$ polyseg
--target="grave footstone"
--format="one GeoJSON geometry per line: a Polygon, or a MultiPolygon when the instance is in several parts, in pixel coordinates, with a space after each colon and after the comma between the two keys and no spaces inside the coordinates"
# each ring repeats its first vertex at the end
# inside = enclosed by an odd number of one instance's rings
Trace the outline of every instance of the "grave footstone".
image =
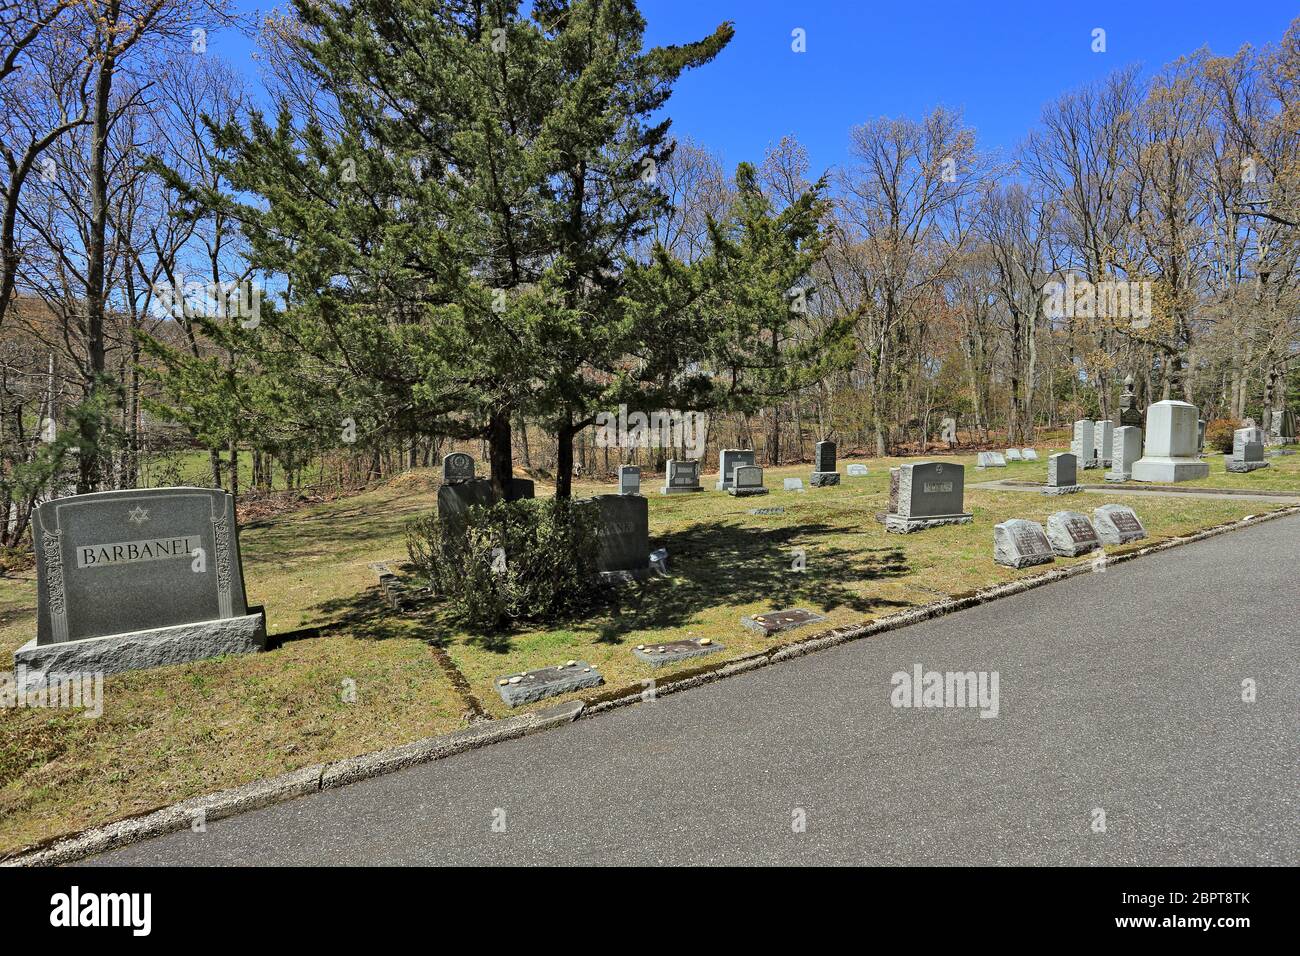
{"type": "Polygon", "coordinates": [[[661,495],[669,495],[698,492],[703,490],[700,481],[700,462],[696,460],[686,460],[670,459],[667,463],[665,483],[661,490],[661,495]]]}
{"type": "Polygon", "coordinates": [[[504,675],[496,680],[496,689],[506,705],[512,708],[549,697],[603,684],[603,679],[596,669],[584,661],[573,661],[560,665],[504,675]]]}
{"type": "Polygon", "coordinates": [[[1101,542],[1096,530],[1087,516],[1079,512],[1071,511],[1058,511],[1049,516],[1046,528],[1046,535],[1056,554],[1063,557],[1074,557],[1101,548],[1101,542]]]}
{"type": "Polygon", "coordinates": [[[772,611],[741,618],[742,625],[765,636],[826,620],[824,616],[802,608],[772,611]]]}
{"type": "Polygon", "coordinates": [[[1002,467],[1007,467],[1006,460],[1002,454],[997,452],[979,452],[977,456],[977,469],[982,470],[989,468],[1002,467]]]}
{"type": "Polygon", "coordinates": [[[1234,431],[1233,452],[1224,456],[1226,471],[1233,473],[1246,473],[1270,466],[1264,459],[1264,432],[1257,428],[1242,428],[1234,431]]]}
{"type": "Polygon", "coordinates": [[[1198,440],[1198,420],[1196,407],[1186,402],[1171,400],[1165,400],[1152,404],[1147,411],[1144,456],[1132,466],[1132,480],[1144,482],[1169,483],[1206,478],[1209,472],[1209,464],[1197,459],[1198,440]]]}
{"type": "Polygon", "coordinates": [[[1010,519],[994,526],[994,558],[997,563],[1014,568],[1021,568],[1034,565],[1053,562],[1055,558],[1053,549],[1041,525],[1036,522],[1024,519],[1010,519]]]}
{"type": "Polygon", "coordinates": [[[804,487],[802,479],[798,478],[785,478],[783,481],[783,490],[788,491],[803,491],[804,487]]]}
{"type": "Polygon", "coordinates": [[[942,525],[971,523],[973,515],[964,512],[964,467],[959,464],[940,462],[921,462],[899,466],[896,494],[891,470],[891,510],[885,517],[885,527],[890,532],[906,533],[942,525]]]}
{"type": "Polygon", "coordinates": [[[1040,459],[1036,450],[1032,448],[1022,448],[1022,456],[1024,460],[1035,461],[1040,459]]]}
{"type": "Polygon", "coordinates": [[[868,467],[860,463],[853,463],[846,466],[846,474],[851,477],[862,477],[869,475],[868,467]]]}
{"type": "Polygon", "coordinates": [[[1083,490],[1077,480],[1077,457],[1072,453],[1064,452],[1050,455],[1048,459],[1048,474],[1047,481],[1042,493],[1049,495],[1059,495],[1079,492],[1083,490]]]}
{"type": "Polygon", "coordinates": [[[1006,461],[1022,461],[1023,457],[1019,448],[1006,448],[1004,455],[1006,461]]]}
{"type": "Polygon", "coordinates": [[[734,480],[733,471],[739,465],[752,465],[756,463],[755,451],[747,449],[722,449],[719,455],[719,476],[715,486],[716,490],[729,490],[733,485],[734,480]]]}
{"type": "Polygon", "coordinates": [[[1098,466],[1094,462],[1094,451],[1095,423],[1090,419],[1075,420],[1070,452],[1074,454],[1080,470],[1084,470],[1098,466]]]}
{"type": "Polygon", "coordinates": [[[32,514],[37,576],[37,635],[14,653],[15,667],[24,666],[28,686],[39,686],[49,673],[80,672],[114,673],[265,649],[265,613],[247,605],[233,498],[220,490],[177,487],[103,492],[46,500],[32,514]]]}
{"type": "Polygon", "coordinates": [[[1094,423],[1094,458],[1097,463],[1097,467],[1110,467],[1112,463],[1114,422],[1108,420],[1101,420],[1094,423]]]}
{"type": "Polygon", "coordinates": [[[835,442],[827,440],[815,443],[815,461],[810,483],[814,487],[838,485],[841,477],[836,469],[836,457],[837,447],[835,442]]]}
{"type": "Polygon", "coordinates": [[[625,465],[619,467],[619,495],[640,495],[641,469],[636,466],[625,465]]]}
{"type": "Polygon", "coordinates": [[[736,466],[733,471],[733,486],[727,490],[730,495],[740,497],[764,495],[768,494],[768,490],[763,486],[763,469],[759,466],[751,464],[742,464],[736,466]]]}
{"type": "Polygon", "coordinates": [[[668,641],[654,644],[637,645],[632,651],[636,658],[654,668],[660,667],[686,659],[713,654],[725,650],[725,645],[713,641],[707,638],[668,641]]]}
{"type": "Polygon", "coordinates": [[[1121,482],[1131,480],[1133,464],[1142,457],[1142,428],[1134,426],[1122,426],[1115,430],[1113,443],[1111,468],[1105,475],[1106,481],[1121,482]]]}
{"type": "Polygon", "coordinates": [[[1123,544],[1146,537],[1146,532],[1134,511],[1127,506],[1116,504],[1107,504],[1093,510],[1093,523],[1102,544],[1115,545],[1123,544]]]}

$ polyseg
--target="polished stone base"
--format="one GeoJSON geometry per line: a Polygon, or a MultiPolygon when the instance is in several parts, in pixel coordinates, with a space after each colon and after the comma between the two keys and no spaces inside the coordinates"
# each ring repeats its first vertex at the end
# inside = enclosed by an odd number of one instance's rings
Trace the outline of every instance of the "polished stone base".
{"type": "Polygon", "coordinates": [[[107,636],[39,645],[34,639],[14,652],[15,669],[20,664],[27,668],[29,686],[38,686],[45,681],[47,674],[76,672],[109,674],[190,662],[227,654],[240,654],[265,650],[267,637],[264,612],[259,608],[244,616],[185,624],[107,636]]]}

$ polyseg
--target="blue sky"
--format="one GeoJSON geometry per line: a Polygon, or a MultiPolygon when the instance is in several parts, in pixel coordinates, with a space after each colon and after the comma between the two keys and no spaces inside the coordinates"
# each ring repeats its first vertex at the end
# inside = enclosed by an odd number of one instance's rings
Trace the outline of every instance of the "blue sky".
{"type": "MultiPolygon", "coordinates": [[[[684,77],[667,107],[676,135],[687,135],[719,151],[729,165],[760,157],[767,145],[792,132],[808,147],[815,172],[846,161],[849,128],[878,116],[921,116],[938,104],[963,108],[983,148],[1012,148],[1036,122],[1043,105],[1068,90],[1135,61],[1150,71],[1206,45],[1217,54],[1229,54],[1247,42],[1258,45],[1277,41],[1300,11],[1300,4],[1275,0],[1145,2],[953,2],[937,0],[641,0],[651,44],[685,42],[706,35],[725,19],[736,23],[737,36],[714,62],[684,77]],[[1106,30],[1106,53],[1091,52],[1093,28],[1106,30]],[[807,51],[792,52],[792,33],[797,27],[805,31],[807,51]]],[[[247,43],[229,35],[216,43],[230,59],[249,64],[247,43]]],[[[268,9],[270,4],[235,0],[240,10],[268,9]]]]}

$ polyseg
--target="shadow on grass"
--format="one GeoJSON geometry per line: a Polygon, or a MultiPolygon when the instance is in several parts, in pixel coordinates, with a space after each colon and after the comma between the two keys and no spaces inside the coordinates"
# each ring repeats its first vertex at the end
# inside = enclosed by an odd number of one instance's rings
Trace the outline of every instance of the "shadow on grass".
{"type": "Polygon", "coordinates": [[[669,552],[670,579],[652,577],[644,585],[610,591],[604,607],[611,619],[600,627],[597,641],[619,643],[627,632],[685,626],[697,613],[721,605],[742,605],[761,602],[773,610],[805,605],[829,611],[847,607],[864,614],[879,608],[909,606],[906,602],[890,601],[860,593],[854,586],[867,582],[897,578],[910,572],[903,549],[895,547],[865,549],[834,546],[825,539],[844,536],[845,528],[821,524],[805,524],[780,527],[750,527],[709,522],[660,537],[651,545],[663,545],[669,552]],[[805,552],[805,571],[791,570],[799,548],[805,552]]]}
{"type": "MultiPolygon", "coordinates": [[[[804,605],[830,612],[845,606],[863,614],[879,609],[910,606],[909,602],[891,601],[859,592],[861,583],[899,578],[912,571],[900,547],[857,548],[834,545],[827,540],[847,534],[843,527],[811,523],[779,527],[750,527],[707,522],[652,539],[652,547],[667,546],[670,558],[670,577],[653,576],[641,583],[602,590],[590,611],[567,620],[548,622],[548,627],[583,626],[596,618],[597,641],[618,644],[629,631],[681,628],[697,614],[717,606],[762,603],[772,610],[804,605]],[[791,570],[798,548],[805,552],[806,568],[802,571],[791,570]]],[[[515,630],[470,633],[446,618],[437,604],[409,617],[390,610],[374,587],[357,594],[328,600],[314,607],[312,612],[330,623],[278,636],[281,642],[343,632],[362,639],[413,638],[444,648],[457,636],[488,653],[508,653],[515,630]]],[[[404,563],[398,567],[409,584],[412,567],[404,563]]]]}
{"type": "Polygon", "coordinates": [[[352,595],[326,600],[312,607],[312,616],[326,619],[327,623],[314,627],[303,628],[274,636],[277,642],[307,639],[341,633],[362,640],[384,640],[394,638],[417,639],[434,646],[444,647],[450,644],[452,629],[440,626],[436,619],[421,613],[409,615],[392,610],[384,601],[377,586],[352,595]]]}

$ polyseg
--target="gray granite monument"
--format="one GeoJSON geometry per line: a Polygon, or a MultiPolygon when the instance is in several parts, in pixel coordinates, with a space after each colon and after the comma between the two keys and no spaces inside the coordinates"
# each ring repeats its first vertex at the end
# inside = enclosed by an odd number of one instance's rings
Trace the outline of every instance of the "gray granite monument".
{"type": "Polygon", "coordinates": [[[625,465],[619,467],[619,495],[640,495],[641,469],[636,466],[625,465]]]}
{"type": "Polygon", "coordinates": [[[719,476],[715,486],[716,490],[729,490],[733,483],[733,471],[737,465],[752,465],[756,463],[755,451],[747,449],[722,449],[719,455],[719,476]]]}
{"type": "Polygon", "coordinates": [[[728,494],[739,497],[766,495],[768,491],[763,484],[763,469],[759,466],[752,464],[739,464],[733,470],[733,480],[732,485],[728,490],[728,494]]]}
{"type": "Polygon", "coordinates": [[[891,511],[885,515],[885,527],[889,532],[906,533],[942,525],[971,523],[974,517],[964,511],[964,466],[948,462],[921,462],[899,466],[896,491],[891,470],[891,511]]]}
{"type": "Polygon", "coordinates": [[[1098,467],[1110,467],[1112,463],[1114,423],[1109,420],[1099,420],[1094,423],[1094,456],[1098,467]]]}
{"type": "Polygon", "coordinates": [[[1246,473],[1259,469],[1269,467],[1269,463],[1264,460],[1264,432],[1257,428],[1242,428],[1234,431],[1233,452],[1224,456],[1226,471],[1233,473],[1246,473]]]}
{"type": "Polygon", "coordinates": [[[14,653],[15,666],[25,665],[29,682],[42,683],[46,674],[65,672],[119,672],[266,649],[266,630],[263,610],[247,606],[233,499],[221,490],[180,487],[159,489],[108,491],[44,501],[32,514],[37,576],[37,636],[14,653]]]}
{"type": "Polygon", "coordinates": [[[700,481],[700,463],[696,460],[686,460],[670,459],[667,463],[665,482],[661,489],[661,495],[670,495],[697,492],[703,491],[700,481]]]}
{"type": "Polygon", "coordinates": [[[473,480],[475,476],[475,466],[474,459],[468,454],[461,452],[454,452],[443,456],[443,482],[448,483],[460,483],[473,480]]]}
{"type": "Polygon", "coordinates": [[[1142,428],[1124,425],[1114,431],[1111,466],[1104,479],[1113,482],[1121,482],[1131,480],[1133,464],[1142,457],[1142,428]]]}
{"type": "Polygon", "coordinates": [[[841,477],[836,469],[836,459],[837,447],[835,442],[827,440],[818,442],[815,446],[814,467],[811,477],[810,483],[812,487],[838,485],[841,477]]]}
{"type": "Polygon", "coordinates": [[[1209,464],[1197,458],[1199,443],[1197,408],[1185,401],[1165,400],[1152,404],[1147,411],[1144,456],[1133,464],[1132,480],[1144,482],[1169,483],[1206,478],[1209,472],[1209,464]]]}
{"type": "Polygon", "coordinates": [[[1072,452],[1063,452],[1050,455],[1048,459],[1048,471],[1047,482],[1043,489],[1043,494],[1054,495],[1059,495],[1079,492],[1083,490],[1077,480],[1077,458],[1072,452]]]}
{"type": "Polygon", "coordinates": [[[1081,470],[1098,467],[1094,460],[1095,456],[1095,423],[1090,419],[1075,420],[1073,431],[1073,435],[1071,443],[1071,453],[1075,455],[1078,466],[1081,470]]]}
{"type": "Polygon", "coordinates": [[[650,555],[648,529],[648,500],[640,495],[598,495],[587,500],[600,509],[600,515],[597,528],[599,546],[596,563],[597,571],[604,581],[624,581],[644,578],[650,571],[650,555]]]}

